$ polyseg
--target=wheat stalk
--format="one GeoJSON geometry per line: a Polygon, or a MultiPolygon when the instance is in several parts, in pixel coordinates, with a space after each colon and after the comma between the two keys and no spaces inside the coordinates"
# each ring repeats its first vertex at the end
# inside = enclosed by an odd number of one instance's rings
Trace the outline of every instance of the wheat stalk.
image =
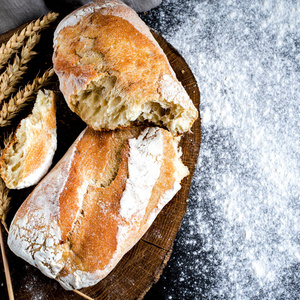
{"type": "Polygon", "coordinates": [[[73,292],[77,294],[86,299],[90,300],[94,300],[94,299],[83,293],[77,290],[73,290],[73,292]]]}
{"type": "MultiPolygon", "coordinates": [[[[8,228],[6,223],[6,219],[7,213],[9,209],[10,199],[10,197],[8,197],[9,190],[6,186],[4,182],[0,176],[0,220],[4,227],[7,232],[8,232],[8,228]]],[[[4,149],[8,146],[12,139],[14,135],[14,131],[9,134],[8,133],[4,134],[3,142],[4,146],[4,148],[2,149],[0,149],[0,157],[3,153],[4,149]]]]}
{"type": "Polygon", "coordinates": [[[11,279],[8,262],[5,251],[4,240],[2,232],[2,228],[0,224],[0,246],[2,255],[2,259],[4,267],[6,281],[7,287],[8,292],[9,300],[14,300],[13,288],[12,287],[11,279]]]}
{"type": "MultiPolygon", "coordinates": [[[[20,57],[16,55],[12,64],[8,64],[7,68],[0,76],[0,103],[8,96],[15,91],[15,86],[22,78],[27,69],[26,65],[31,58],[36,54],[32,49],[39,42],[40,36],[39,31],[49,26],[49,24],[57,18],[58,14],[56,13],[48,13],[48,14],[30,23],[20,32],[13,35],[6,44],[2,44],[0,48],[0,69],[6,64],[14,53],[15,53],[22,47],[20,57]],[[24,46],[24,42],[27,38],[27,40],[24,46]]],[[[8,103],[4,103],[0,111],[0,128],[10,124],[11,120],[27,103],[38,90],[49,82],[49,78],[54,75],[54,70],[50,69],[45,72],[42,77],[36,77],[32,83],[28,83],[24,88],[19,90],[15,96],[11,97],[8,103]]],[[[8,196],[9,189],[5,185],[5,184],[0,177],[0,220],[7,232],[8,230],[6,220],[7,213],[9,209],[10,199],[8,196]]],[[[0,243],[8,294],[10,300],[14,300],[14,296],[12,286],[10,273],[4,245],[4,240],[0,223],[0,243]]],[[[4,139],[5,148],[11,139],[12,135],[4,139]]],[[[2,151],[0,150],[0,156],[2,151]]]]}
{"type": "Polygon", "coordinates": [[[32,36],[36,33],[48,27],[50,23],[54,21],[58,16],[58,14],[53,12],[49,12],[48,14],[28,24],[21,32],[13,34],[6,44],[2,44],[0,48],[0,68],[2,68],[2,66],[6,64],[9,59],[17,50],[23,46],[24,42],[25,39],[32,36]]]}
{"type": "MultiPolygon", "coordinates": [[[[0,177],[0,219],[3,226],[8,233],[8,228],[6,222],[6,217],[9,209],[10,201],[10,197],[8,197],[9,190],[6,186],[3,180],[0,177]]],[[[1,224],[0,225],[0,246],[2,255],[2,259],[4,268],[7,287],[8,292],[9,300],[14,300],[14,295],[12,286],[11,279],[8,262],[5,251],[4,241],[1,224]]],[[[12,132],[11,134],[5,137],[4,140],[4,146],[6,147],[7,144],[11,141],[13,134],[12,132]]],[[[2,153],[3,150],[0,151],[2,153]]]]}
{"type": "MultiPolygon", "coordinates": [[[[6,219],[7,213],[9,209],[10,197],[8,197],[8,194],[9,190],[5,185],[5,184],[1,178],[0,180],[0,217],[2,225],[3,225],[7,232],[8,232],[7,224],[6,223],[6,219]]],[[[4,267],[6,281],[9,299],[14,300],[14,297],[10,274],[9,267],[5,251],[4,240],[1,225],[0,223],[0,248],[1,246],[2,259],[4,267]]]]}
{"type": "Polygon", "coordinates": [[[11,121],[16,115],[28,102],[41,87],[49,83],[49,79],[54,75],[54,70],[50,69],[45,72],[42,77],[36,77],[32,83],[28,83],[24,88],[19,90],[15,96],[11,97],[8,103],[4,103],[0,111],[0,127],[4,127],[9,125],[11,121]]]}
{"type": "Polygon", "coordinates": [[[22,48],[21,53],[21,59],[17,54],[12,64],[8,64],[6,69],[0,76],[0,105],[2,100],[9,96],[9,95],[15,91],[15,85],[21,80],[24,73],[26,72],[27,68],[26,64],[28,63],[33,56],[37,54],[36,52],[32,50],[35,45],[39,42],[40,38],[40,34],[36,33],[28,39],[26,43],[22,48]]]}
{"type": "Polygon", "coordinates": [[[10,197],[8,197],[8,194],[9,190],[6,186],[2,179],[0,179],[0,219],[6,231],[8,232],[8,228],[6,222],[6,218],[9,207],[10,201],[10,197]]]}
{"type": "MultiPolygon", "coordinates": [[[[0,177],[0,219],[3,226],[8,233],[8,228],[6,222],[6,217],[9,209],[10,201],[10,197],[8,197],[9,190],[6,186],[3,180],[0,177]]],[[[13,290],[10,273],[8,262],[5,251],[4,240],[1,224],[0,225],[0,244],[2,256],[2,260],[4,268],[7,288],[9,300],[14,300],[14,295],[13,290]]],[[[4,147],[6,147],[10,142],[13,136],[13,132],[4,137],[4,147]]],[[[2,153],[4,149],[0,150],[1,155],[2,153]]]]}

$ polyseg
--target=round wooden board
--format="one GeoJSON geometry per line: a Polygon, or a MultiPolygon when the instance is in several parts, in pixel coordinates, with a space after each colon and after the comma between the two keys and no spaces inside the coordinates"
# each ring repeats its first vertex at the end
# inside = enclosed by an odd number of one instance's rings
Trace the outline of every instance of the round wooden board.
{"type": "MultiPolygon", "coordinates": [[[[182,188],[172,200],[162,211],[144,236],[123,258],[114,270],[103,280],[94,286],[79,291],[93,299],[142,299],[149,289],[159,278],[171,254],[173,242],[180,227],[182,219],[186,211],[191,181],[199,153],[201,136],[199,118],[195,123],[191,131],[183,136],[181,143],[183,152],[182,159],[184,163],[189,169],[190,175],[183,180],[182,188]]],[[[13,254],[10,250],[6,248],[7,255],[10,267],[15,299],[81,299],[83,298],[73,291],[65,291],[57,282],[46,277],[37,269],[31,266],[13,254]]],[[[58,88],[57,77],[49,88],[53,89],[57,95],[58,148],[54,158],[54,164],[59,160],[85,126],[81,120],[68,109],[58,88]]],[[[199,108],[200,96],[196,81],[190,69],[180,54],[162,37],[157,32],[151,31],[166,54],[178,78],[182,83],[197,108],[199,108]]],[[[33,77],[38,73],[52,66],[52,38],[55,25],[42,32],[42,38],[37,48],[38,54],[33,60],[28,71],[33,77]]],[[[8,224],[18,208],[33,188],[29,188],[18,191],[11,191],[12,200],[10,213],[8,219],[8,224]]],[[[3,268],[0,268],[0,278],[1,282],[0,291],[1,299],[7,299],[7,293],[3,268]]],[[[9,37],[20,28],[19,28],[0,36],[0,43],[6,42],[9,37]]],[[[13,125],[1,132],[1,140],[6,131],[11,131],[26,112],[16,119],[13,125]]],[[[28,78],[24,78],[23,85],[27,82],[28,78]]]]}

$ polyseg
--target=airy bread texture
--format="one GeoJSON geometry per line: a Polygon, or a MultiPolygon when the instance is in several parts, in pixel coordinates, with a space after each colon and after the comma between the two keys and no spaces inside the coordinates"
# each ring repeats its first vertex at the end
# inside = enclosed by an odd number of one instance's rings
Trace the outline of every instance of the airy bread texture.
{"type": "Polygon", "coordinates": [[[60,88],[71,110],[78,114],[88,125],[96,130],[124,128],[136,123],[151,122],[159,126],[166,127],[174,135],[181,134],[189,130],[198,116],[197,110],[176,76],[170,65],[166,56],[152,35],[148,27],[133,10],[120,1],[114,0],[99,0],[91,3],[77,10],[62,20],[55,31],[53,63],[60,82],[60,88]]]}
{"type": "Polygon", "coordinates": [[[41,178],[45,175],[51,165],[54,154],[57,146],[56,125],[56,115],[55,94],[49,90],[42,91],[40,90],[37,95],[36,101],[31,115],[21,121],[16,131],[12,140],[4,150],[0,160],[0,174],[7,187],[11,189],[19,189],[31,186],[39,182],[41,178]]]}
{"type": "Polygon", "coordinates": [[[163,207],[170,201],[179,189],[182,178],[188,175],[188,171],[181,161],[178,146],[178,139],[173,137],[169,131],[156,127],[133,127],[129,129],[101,132],[89,128],[83,131],[65,155],[38,185],[21,206],[11,224],[7,243],[14,253],[38,268],[46,275],[57,280],[66,289],[77,289],[95,284],[110,273],[125,253],[131,249],[147,230],[163,207]]]}

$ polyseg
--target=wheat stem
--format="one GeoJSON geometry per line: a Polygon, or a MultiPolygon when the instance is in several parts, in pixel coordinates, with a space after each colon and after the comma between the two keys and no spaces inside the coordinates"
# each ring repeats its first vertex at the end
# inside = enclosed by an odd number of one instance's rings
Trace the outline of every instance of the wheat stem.
{"type": "Polygon", "coordinates": [[[35,34],[29,38],[26,43],[22,48],[21,53],[21,58],[19,58],[17,54],[12,64],[8,64],[6,69],[0,76],[0,105],[2,100],[9,96],[9,95],[15,91],[15,85],[21,80],[23,75],[27,69],[26,65],[30,60],[36,53],[36,52],[32,50],[35,45],[39,42],[40,38],[40,34],[35,34]]]}
{"type": "Polygon", "coordinates": [[[49,83],[49,79],[54,75],[54,70],[50,69],[45,72],[42,77],[36,77],[31,84],[27,84],[23,89],[19,90],[15,96],[10,98],[9,103],[4,103],[0,111],[0,127],[4,127],[9,125],[11,121],[15,116],[28,102],[41,87],[49,83]]]}
{"type": "Polygon", "coordinates": [[[58,16],[58,14],[53,12],[49,12],[48,14],[28,24],[21,32],[17,33],[16,33],[10,38],[6,44],[2,44],[0,48],[0,68],[7,63],[7,62],[12,55],[14,53],[20,48],[22,47],[25,39],[33,35],[43,29],[47,28],[51,22],[53,22],[58,16]]]}
{"type": "MultiPolygon", "coordinates": [[[[8,228],[6,222],[6,217],[9,209],[10,201],[10,197],[8,197],[9,190],[6,186],[3,180],[0,177],[0,220],[3,226],[8,233],[8,228]]],[[[7,288],[8,292],[9,300],[14,300],[14,295],[12,286],[11,279],[8,262],[5,251],[4,240],[1,223],[0,226],[0,244],[4,269],[6,281],[7,288]]],[[[4,140],[4,146],[6,147],[7,144],[11,141],[13,134],[12,132],[11,134],[5,137],[4,140]]],[[[2,153],[2,149],[0,152],[2,153]]]]}
{"type": "Polygon", "coordinates": [[[7,287],[8,292],[9,300],[14,300],[13,288],[12,287],[11,278],[10,274],[9,267],[5,251],[4,241],[1,224],[0,226],[0,245],[1,249],[2,257],[4,268],[6,281],[7,287]]]}
{"type": "Polygon", "coordinates": [[[6,222],[6,218],[8,210],[9,210],[10,198],[8,195],[9,190],[2,179],[0,179],[0,220],[4,227],[7,232],[8,232],[8,228],[6,222]]]}
{"type": "Polygon", "coordinates": [[[73,290],[73,292],[77,293],[77,294],[86,299],[90,300],[94,300],[94,299],[83,293],[77,290],[73,290]]]}

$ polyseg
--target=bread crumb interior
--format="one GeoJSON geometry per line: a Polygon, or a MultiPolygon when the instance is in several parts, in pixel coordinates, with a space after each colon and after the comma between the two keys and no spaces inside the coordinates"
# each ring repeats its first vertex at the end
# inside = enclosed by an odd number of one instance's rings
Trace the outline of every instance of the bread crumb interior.
{"type": "Polygon", "coordinates": [[[116,76],[107,74],[97,81],[92,81],[88,84],[86,89],[78,93],[71,96],[71,105],[73,110],[88,124],[92,124],[94,129],[98,130],[104,128],[112,130],[117,128],[130,126],[134,122],[138,122],[142,123],[146,121],[168,129],[174,134],[183,133],[189,128],[191,119],[188,114],[188,110],[183,108],[180,104],[176,104],[169,102],[164,99],[142,103],[135,103],[118,92],[115,84],[117,79],[116,76]]]}
{"type": "Polygon", "coordinates": [[[45,120],[44,118],[47,113],[53,104],[53,97],[52,92],[47,90],[44,92],[40,91],[38,95],[31,115],[26,118],[22,120],[16,132],[15,138],[12,143],[8,146],[4,155],[4,162],[1,167],[2,167],[1,173],[5,173],[5,180],[6,184],[9,188],[13,188],[19,185],[20,181],[24,179],[23,172],[27,154],[32,144],[35,140],[37,136],[43,128],[45,120]]]}

